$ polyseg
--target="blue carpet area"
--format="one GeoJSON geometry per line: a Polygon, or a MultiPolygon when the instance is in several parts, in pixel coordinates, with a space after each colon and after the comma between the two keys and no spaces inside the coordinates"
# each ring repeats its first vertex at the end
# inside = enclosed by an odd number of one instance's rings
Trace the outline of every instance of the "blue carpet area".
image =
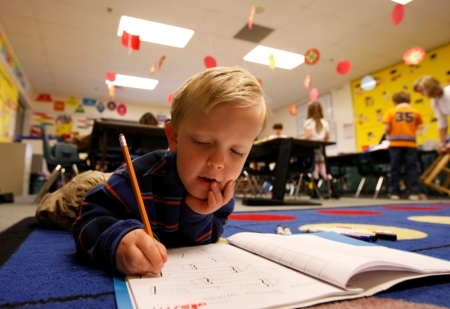
{"type": "MultiPolygon", "coordinates": [[[[74,242],[70,232],[37,227],[5,264],[0,269],[0,308],[7,308],[115,308],[116,306],[112,275],[105,272],[80,263],[76,258],[74,242]]],[[[289,226],[293,234],[300,233],[298,227],[305,224],[324,223],[343,223],[385,225],[418,230],[428,234],[427,238],[395,241],[378,240],[376,244],[450,260],[450,229],[448,224],[427,223],[408,220],[409,216],[437,216],[450,217],[450,204],[427,204],[422,205],[425,209],[418,211],[404,211],[387,209],[382,206],[339,208],[341,210],[355,210],[381,212],[373,216],[351,215],[339,215],[321,214],[316,210],[269,211],[245,213],[237,213],[233,215],[262,215],[291,216],[291,220],[283,221],[246,221],[230,219],[226,227],[224,237],[244,231],[275,233],[277,224],[289,226]],[[426,207],[440,208],[427,211],[426,207]]],[[[448,307],[450,303],[450,276],[435,276],[402,283],[385,292],[379,293],[377,297],[389,298],[437,305],[448,307]]]]}

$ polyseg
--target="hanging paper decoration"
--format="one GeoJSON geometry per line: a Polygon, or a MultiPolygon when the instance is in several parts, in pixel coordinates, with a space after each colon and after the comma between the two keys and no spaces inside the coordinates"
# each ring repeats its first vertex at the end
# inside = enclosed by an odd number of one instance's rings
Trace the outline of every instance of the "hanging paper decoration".
{"type": "Polygon", "coordinates": [[[154,74],[156,70],[156,63],[155,60],[152,64],[152,65],[150,69],[150,75],[154,75],[154,74]]]}
{"type": "Polygon", "coordinates": [[[123,31],[121,42],[123,46],[129,49],[129,52],[131,52],[131,50],[139,50],[140,46],[140,37],[137,35],[132,35],[128,33],[125,31],[123,31]]]}
{"type": "Polygon", "coordinates": [[[410,49],[404,53],[403,58],[404,62],[408,65],[416,65],[420,63],[424,58],[426,54],[426,52],[420,47],[415,47],[410,49]]]}
{"type": "Polygon", "coordinates": [[[315,101],[318,98],[319,94],[318,89],[316,88],[312,88],[310,92],[310,99],[311,101],[315,101]]]}
{"type": "Polygon", "coordinates": [[[100,114],[104,112],[103,111],[105,110],[105,105],[101,102],[99,102],[96,106],[96,108],[100,114]]]}
{"type": "Polygon", "coordinates": [[[108,89],[110,98],[113,99],[114,99],[115,93],[115,86],[112,84],[108,84],[108,89]]]}
{"type": "Polygon", "coordinates": [[[113,82],[115,81],[116,77],[116,73],[114,72],[107,72],[106,75],[106,80],[113,82]]]}
{"type": "Polygon", "coordinates": [[[166,56],[162,56],[159,61],[158,70],[161,70],[162,65],[164,62],[166,58],[166,56]]]}
{"type": "Polygon", "coordinates": [[[255,6],[252,6],[251,9],[248,19],[248,27],[251,31],[252,28],[253,20],[255,12],[255,6]]]}
{"type": "Polygon", "coordinates": [[[305,54],[305,63],[309,65],[313,65],[317,63],[320,57],[320,54],[318,50],[316,49],[309,49],[305,54]]]}
{"type": "Polygon", "coordinates": [[[51,102],[53,101],[51,95],[49,94],[39,94],[37,98],[36,97],[36,101],[41,102],[51,102]]]}
{"type": "Polygon", "coordinates": [[[290,105],[289,109],[289,113],[293,116],[297,116],[297,109],[296,105],[292,104],[293,105],[290,105]]]}
{"type": "Polygon", "coordinates": [[[116,109],[116,103],[113,101],[109,101],[107,104],[107,108],[112,111],[116,109]]]}
{"type": "Polygon", "coordinates": [[[124,116],[126,114],[127,110],[126,106],[123,104],[119,104],[117,107],[117,111],[120,116],[124,116]]]}
{"type": "Polygon", "coordinates": [[[368,75],[366,76],[364,76],[361,81],[361,88],[364,90],[368,91],[374,89],[376,85],[376,81],[372,76],[368,75]]]}
{"type": "Polygon", "coordinates": [[[305,89],[309,89],[309,88],[311,84],[311,77],[310,75],[306,75],[305,80],[304,78],[304,82],[303,84],[305,89]]]}
{"type": "Polygon", "coordinates": [[[169,104],[171,104],[173,99],[173,95],[175,94],[171,93],[171,95],[170,93],[167,99],[169,104]]]}
{"type": "Polygon", "coordinates": [[[336,69],[339,74],[344,75],[351,71],[352,65],[352,63],[350,61],[346,60],[343,60],[339,62],[336,69]]]}
{"type": "Polygon", "coordinates": [[[206,56],[204,59],[204,63],[206,68],[212,68],[217,66],[217,63],[215,59],[211,56],[206,56]]]}
{"type": "Polygon", "coordinates": [[[276,65],[275,60],[273,55],[272,53],[269,57],[269,65],[271,69],[275,69],[276,65]]]}
{"type": "Polygon", "coordinates": [[[258,77],[259,78],[256,78],[261,87],[263,86],[263,82],[262,79],[258,77]]]}
{"type": "Polygon", "coordinates": [[[401,4],[396,4],[392,12],[392,22],[394,26],[397,26],[402,20],[404,16],[404,6],[401,4]]]}

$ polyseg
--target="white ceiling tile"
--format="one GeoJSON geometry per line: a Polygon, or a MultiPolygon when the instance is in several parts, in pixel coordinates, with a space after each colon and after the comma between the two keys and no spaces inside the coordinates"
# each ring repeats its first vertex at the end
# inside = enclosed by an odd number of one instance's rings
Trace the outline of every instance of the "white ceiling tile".
{"type": "Polygon", "coordinates": [[[63,25],[81,28],[87,31],[95,30],[106,31],[117,31],[120,17],[115,14],[108,13],[106,10],[102,10],[95,7],[91,8],[78,6],[72,4],[49,0],[39,0],[34,7],[35,9],[37,20],[57,24],[54,26],[63,25]]]}
{"type": "Polygon", "coordinates": [[[356,25],[365,25],[374,20],[380,19],[383,16],[390,16],[395,3],[391,1],[365,1],[343,0],[337,0],[335,1],[316,1],[312,2],[309,8],[317,12],[321,15],[326,15],[332,17],[350,21],[356,25]]]}
{"type": "Polygon", "coordinates": [[[12,0],[0,0],[0,15],[1,17],[8,16],[15,16],[27,18],[33,18],[34,16],[32,1],[33,0],[10,1],[12,0]]]}
{"type": "Polygon", "coordinates": [[[12,45],[16,52],[19,54],[23,51],[29,52],[32,51],[39,53],[43,53],[45,50],[41,39],[35,37],[31,37],[23,35],[14,35],[11,40],[12,45]]]}
{"type": "Polygon", "coordinates": [[[5,29],[9,34],[34,37],[39,37],[39,33],[38,22],[33,18],[24,18],[19,16],[11,15],[5,15],[1,17],[1,21],[5,29]]]}
{"type": "Polygon", "coordinates": [[[216,36],[227,38],[232,38],[241,30],[243,26],[247,25],[247,21],[236,17],[227,15],[222,13],[212,11],[206,15],[199,25],[198,29],[202,29],[207,33],[216,36]],[[225,28],[224,25],[229,25],[225,28]]]}
{"type": "Polygon", "coordinates": [[[359,28],[357,24],[338,18],[320,13],[320,12],[306,8],[299,12],[298,16],[287,23],[285,27],[301,35],[314,35],[318,41],[324,40],[327,41],[337,41],[353,34],[359,28]]]}

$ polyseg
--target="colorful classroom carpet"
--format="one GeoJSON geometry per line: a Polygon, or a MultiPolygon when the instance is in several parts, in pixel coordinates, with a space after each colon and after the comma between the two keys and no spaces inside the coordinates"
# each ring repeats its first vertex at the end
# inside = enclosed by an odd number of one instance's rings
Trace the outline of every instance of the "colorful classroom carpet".
{"type": "MultiPolygon", "coordinates": [[[[82,264],[76,259],[74,243],[70,232],[61,230],[44,228],[36,223],[35,218],[28,218],[0,234],[0,308],[116,308],[116,303],[112,274],[82,264]]],[[[270,233],[276,233],[278,225],[289,227],[293,234],[301,233],[299,228],[318,225],[323,226],[349,226],[388,230],[397,234],[398,241],[379,240],[375,243],[384,246],[409,251],[444,259],[450,261],[450,204],[436,203],[393,205],[328,209],[273,211],[241,213],[234,213],[226,225],[224,237],[243,231],[270,233]]],[[[450,275],[429,277],[404,282],[372,297],[317,305],[313,307],[318,309],[383,308],[428,308],[450,308],[450,275]]]]}

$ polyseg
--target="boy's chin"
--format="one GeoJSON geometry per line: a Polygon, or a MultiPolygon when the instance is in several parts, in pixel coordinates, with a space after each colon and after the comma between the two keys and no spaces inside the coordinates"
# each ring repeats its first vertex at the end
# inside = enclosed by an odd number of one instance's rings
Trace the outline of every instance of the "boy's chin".
{"type": "Polygon", "coordinates": [[[189,192],[190,195],[195,198],[202,201],[206,201],[208,198],[208,192],[200,192],[196,191],[198,192],[189,192]]]}

